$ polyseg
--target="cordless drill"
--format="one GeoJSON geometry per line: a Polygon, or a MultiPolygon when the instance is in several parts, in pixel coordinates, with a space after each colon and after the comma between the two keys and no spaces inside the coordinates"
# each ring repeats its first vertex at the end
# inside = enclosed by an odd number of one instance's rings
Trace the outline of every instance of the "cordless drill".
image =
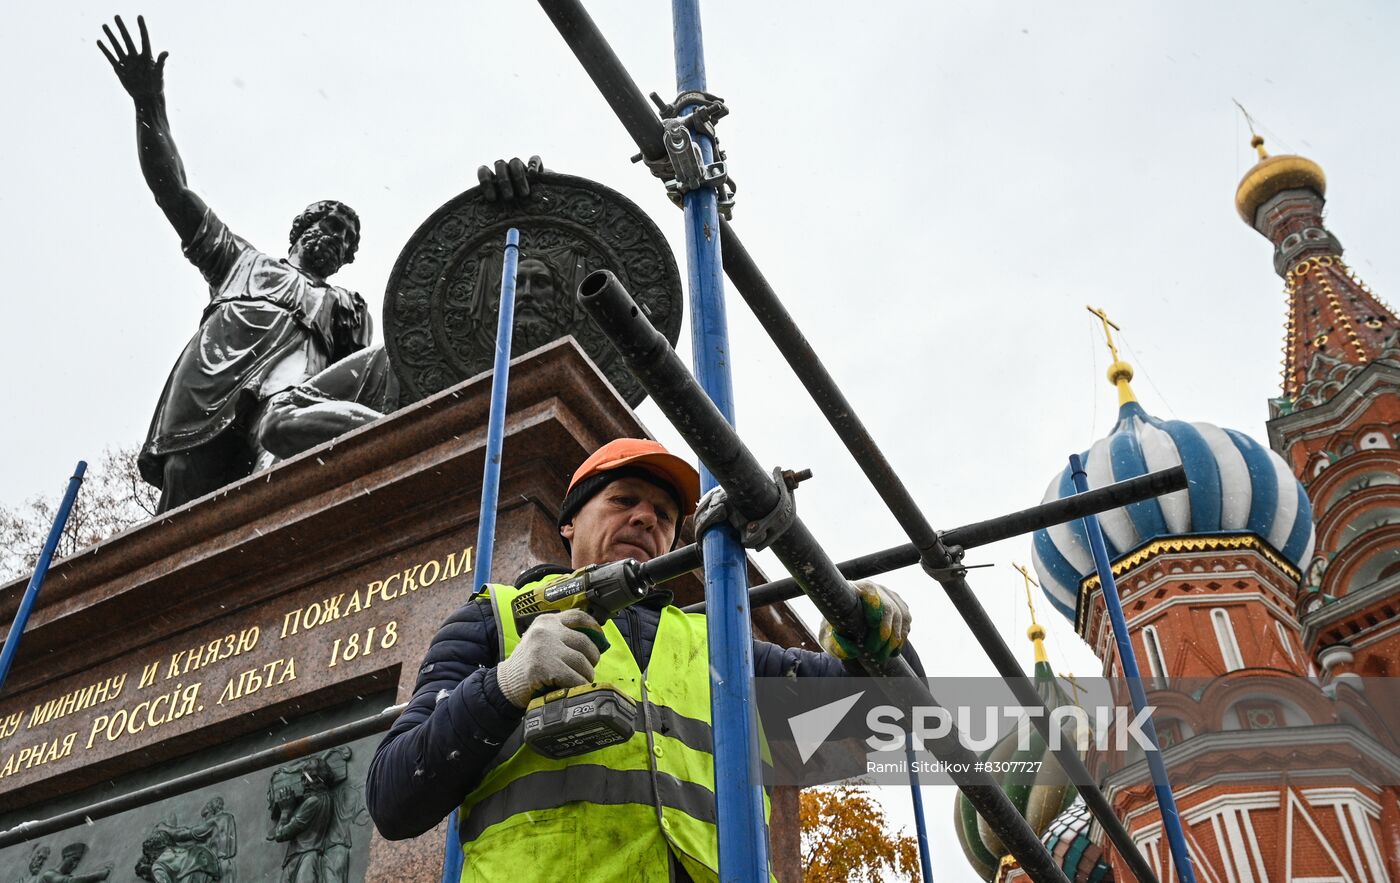
{"type": "MultiPolygon", "coordinates": [[[[515,596],[510,607],[518,632],[522,634],[537,616],[584,608],[599,624],[646,596],[658,584],[700,566],[699,547],[689,546],[644,563],[631,559],[592,565],[569,577],[515,596]]],[[[530,700],[524,721],[524,741],[535,750],[556,760],[626,741],[635,733],[636,702],[609,683],[594,683],[546,692],[530,700]]],[[[610,644],[601,630],[582,629],[602,653],[610,644]]]]}

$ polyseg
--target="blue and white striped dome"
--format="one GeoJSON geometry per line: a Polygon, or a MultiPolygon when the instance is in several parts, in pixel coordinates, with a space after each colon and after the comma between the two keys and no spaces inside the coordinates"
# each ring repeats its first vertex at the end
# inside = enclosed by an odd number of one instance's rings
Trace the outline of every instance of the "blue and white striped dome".
{"type": "MultiPolygon", "coordinates": [[[[1095,488],[1184,463],[1190,487],[1185,490],[1099,514],[1111,560],[1116,560],[1157,538],[1186,535],[1255,534],[1301,571],[1312,556],[1315,539],[1310,500],[1282,457],[1242,433],[1208,424],[1166,421],[1150,416],[1135,400],[1121,405],[1117,426],[1084,455],[1089,486],[1095,488]]],[[[1082,523],[1078,520],[1035,532],[1032,558],[1045,595],[1059,612],[1074,621],[1080,581],[1096,571],[1082,523]]],[[[1075,494],[1068,465],[1050,483],[1044,502],[1075,494]]]]}

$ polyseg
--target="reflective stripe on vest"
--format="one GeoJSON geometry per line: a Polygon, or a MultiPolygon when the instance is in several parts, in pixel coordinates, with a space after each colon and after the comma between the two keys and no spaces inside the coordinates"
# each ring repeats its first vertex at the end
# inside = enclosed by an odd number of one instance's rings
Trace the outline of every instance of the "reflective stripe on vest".
{"type": "MultiPolygon", "coordinates": [[[[695,880],[717,880],[718,856],[705,618],[668,605],[662,611],[646,674],[641,671],[625,639],[612,620],[602,625],[610,644],[595,668],[595,681],[610,683],[637,703],[637,730],[629,741],[568,758],[550,759],[523,745],[522,728],[518,726],[460,809],[459,833],[466,855],[462,881],[570,879],[571,867],[587,879],[666,879],[672,853],[695,880]]],[[[501,658],[507,657],[521,640],[509,608],[512,597],[567,576],[553,575],[520,589],[494,585],[488,590],[501,642],[501,658]]]]}

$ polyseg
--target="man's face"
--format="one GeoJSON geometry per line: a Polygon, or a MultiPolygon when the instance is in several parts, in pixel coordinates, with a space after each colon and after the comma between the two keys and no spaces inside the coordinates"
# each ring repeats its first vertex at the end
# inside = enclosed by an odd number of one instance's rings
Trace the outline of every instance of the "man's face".
{"type": "Polygon", "coordinates": [[[572,566],[576,568],[628,558],[645,562],[670,550],[680,518],[675,501],[667,491],[655,484],[638,478],[624,477],[612,482],[583,505],[571,523],[563,526],[560,531],[572,546],[572,566]]]}
{"type": "Polygon", "coordinates": [[[66,875],[70,874],[77,866],[81,859],[81,855],[73,855],[64,858],[60,867],[60,873],[66,875]]]}
{"type": "Polygon", "coordinates": [[[516,280],[516,312],[525,316],[544,317],[551,313],[558,294],[557,286],[553,273],[547,264],[537,258],[526,258],[518,264],[516,280]]]}
{"type": "Polygon", "coordinates": [[[298,240],[297,246],[300,251],[302,267],[322,277],[328,277],[342,267],[351,253],[351,243],[355,236],[353,220],[338,208],[333,210],[308,227],[298,240]]]}

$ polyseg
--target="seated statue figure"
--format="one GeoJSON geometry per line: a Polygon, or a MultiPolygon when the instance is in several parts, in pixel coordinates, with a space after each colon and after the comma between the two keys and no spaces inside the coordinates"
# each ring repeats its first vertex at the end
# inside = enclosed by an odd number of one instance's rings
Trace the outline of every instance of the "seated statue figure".
{"type": "MultiPolygon", "coordinates": [[[[256,429],[257,445],[280,459],[289,458],[369,423],[401,407],[399,384],[384,346],[375,346],[355,353],[331,365],[300,384],[271,396],[261,410],[256,429]]],[[[548,313],[556,299],[563,296],[557,270],[544,258],[522,253],[517,269],[516,311],[517,323],[523,329],[531,328],[535,317],[548,313]]],[[[538,157],[533,157],[527,165],[515,158],[508,164],[497,162],[495,171],[483,164],[477,172],[489,200],[509,201],[529,194],[528,181],[543,168],[538,157]]],[[[539,345],[523,334],[520,341],[527,346],[539,345]]]]}

